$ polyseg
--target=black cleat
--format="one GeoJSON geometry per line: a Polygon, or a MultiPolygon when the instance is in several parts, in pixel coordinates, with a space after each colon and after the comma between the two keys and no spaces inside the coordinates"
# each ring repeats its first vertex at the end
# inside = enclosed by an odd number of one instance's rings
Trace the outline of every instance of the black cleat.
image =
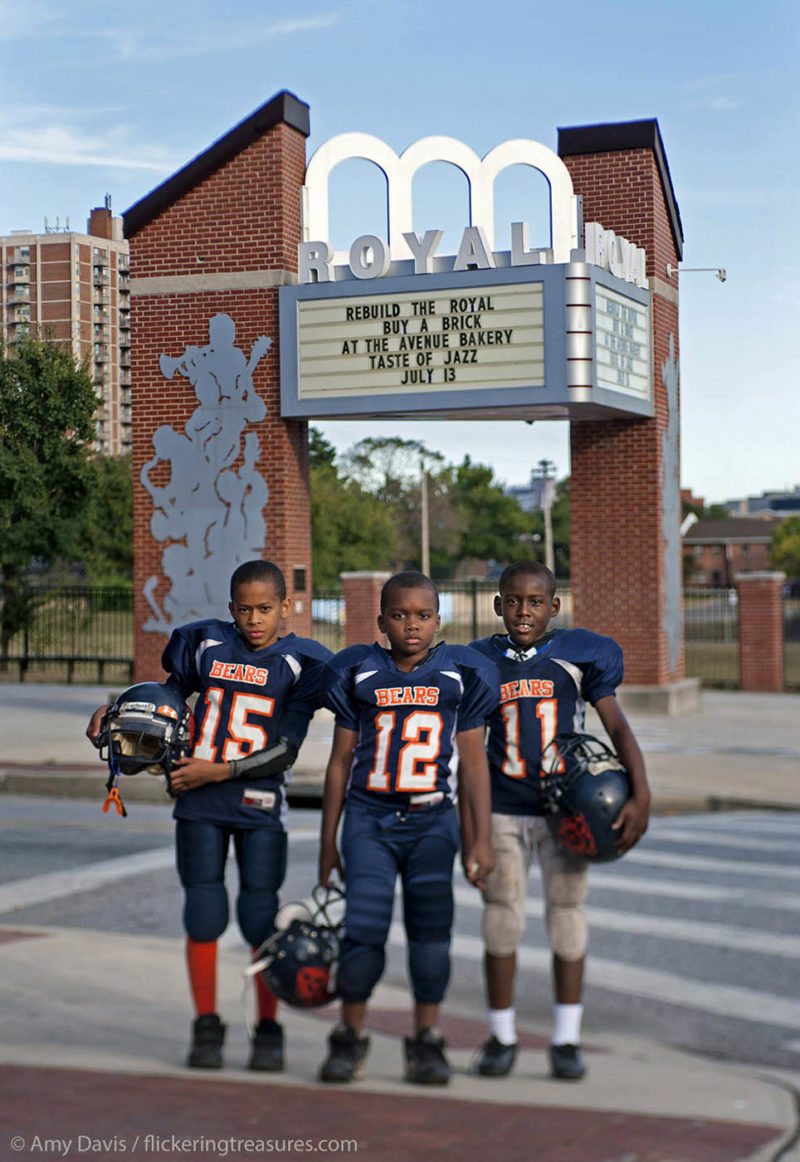
{"type": "Polygon", "coordinates": [[[324,1082],[341,1083],[350,1082],[360,1076],[369,1046],[369,1037],[359,1037],[350,1025],[337,1025],[329,1036],[329,1053],[319,1070],[319,1079],[324,1082]]]}
{"type": "Polygon", "coordinates": [[[196,1018],[192,1027],[192,1041],[186,1063],[189,1068],[219,1069],[223,1066],[222,1050],[226,1028],[217,1014],[205,1014],[196,1018]]]}
{"type": "Polygon", "coordinates": [[[481,1076],[492,1077],[504,1077],[510,1073],[515,1063],[517,1048],[517,1043],[504,1044],[493,1034],[490,1039],[483,1045],[477,1065],[477,1071],[481,1076]]]}
{"type": "Polygon", "coordinates": [[[284,1068],[283,1045],[283,1028],[275,1021],[264,1017],[259,1023],[252,1038],[250,1058],[248,1064],[248,1069],[256,1071],[280,1072],[284,1068]]]}
{"type": "Polygon", "coordinates": [[[433,1085],[447,1085],[451,1077],[451,1070],[444,1053],[445,1041],[434,1029],[426,1028],[420,1031],[414,1039],[405,1038],[404,1043],[406,1062],[405,1080],[416,1084],[433,1085]]]}
{"type": "Polygon", "coordinates": [[[584,1076],[586,1069],[580,1045],[570,1044],[551,1045],[549,1048],[549,1053],[551,1069],[551,1077],[562,1080],[579,1080],[584,1076]]]}

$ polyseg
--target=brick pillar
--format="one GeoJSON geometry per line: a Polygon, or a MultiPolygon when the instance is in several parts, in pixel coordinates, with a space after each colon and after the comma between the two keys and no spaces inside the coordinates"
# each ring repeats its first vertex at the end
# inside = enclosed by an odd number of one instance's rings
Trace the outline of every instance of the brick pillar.
{"type": "Polygon", "coordinates": [[[371,643],[381,638],[377,625],[377,619],[380,609],[380,593],[383,585],[392,575],[388,572],[349,572],[340,574],[345,605],[345,646],[363,643],[371,643]]]}
{"type": "Polygon", "coordinates": [[[682,254],[682,232],[657,123],[650,121],[559,130],[559,151],[572,176],[576,194],[582,195],[584,222],[597,222],[646,250],[648,279],[652,297],[654,412],[653,419],[571,422],[571,569],[576,623],[615,637],[625,650],[625,684],[652,689],[684,686],[679,477],[678,295],[676,274],[668,279],[666,266],[675,267],[682,254]]]}
{"type": "Polygon", "coordinates": [[[754,692],[780,692],[784,684],[784,629],[783,592],[786,576],[783,572],[764,571],[737,575],[735,579],[738,591],[739,651],[740,690],[754,692]]]}
{"type": "Polygon", "coordinates": [[[282,92],[124,214],[125,235],[130,239],[135,559],[134,565],[136,680],[158,677],[161,652],[171,628],[199,617],[227,616],[228,580],[237,563],[254,558],[271,559],[284,571],[293,611],[288,628],[309,635],[311,624],[311,552],[307,430],[305,421],[283,421],[280,416],[278,286],[295,281],[309,106],[282,92]]]}

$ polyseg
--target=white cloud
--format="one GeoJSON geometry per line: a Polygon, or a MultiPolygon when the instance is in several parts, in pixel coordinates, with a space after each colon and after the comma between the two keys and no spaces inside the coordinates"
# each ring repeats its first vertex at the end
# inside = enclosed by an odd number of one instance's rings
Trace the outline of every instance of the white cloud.
{"type": "Polygon", "coordinates": [[[339,20],[339,13],[334,12],[307,17],[274,21],[262,25],[255,19],[237,25],[227,22],[220,27],[186,33],[171,40],[154,41],[152,35],[134,30],[109,30],[100,34],[110,40],[121,59],[134,59],[138,62],[169,60],[251,48],[276,40],[292,36],[319,31],[333,26],[339,20]]]}
{"type": "Polygon", "coordinates": [[[116,131],[105,136],[89,135],[55,125],[7,130],[0,136],[0,161],[80,166],[95,166],[133,170],[145,170],[160,173],[168,172],[174,168],[174,163],[163,149],[156,147],[145,150],[128,147],[121,132],[116,131]]]}

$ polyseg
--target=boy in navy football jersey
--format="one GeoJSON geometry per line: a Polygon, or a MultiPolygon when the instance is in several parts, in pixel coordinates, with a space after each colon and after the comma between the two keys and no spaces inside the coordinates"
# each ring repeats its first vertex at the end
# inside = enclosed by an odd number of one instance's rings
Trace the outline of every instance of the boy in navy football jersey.
{"type": "MultiPolygon", "coordinates": [[[[233,622],[211,619],[189,624],[173,631],[161,660],[170,684],[184,698],[199,693],[193,712],[194,737],[191,755],[177,761],[170,775],[175,804],[177,869],[185,892],[184,913],[188,973],[196,1013],[187,1064],[196,1068],[221,1068],[225,1027],[216,1012],[217,941],[228,924],[229,906],[224,877],[229,843],[232,837],[240,881],[237,908],[238,925],[254,952],[271,935],[287,858],[285,779],[320,701],[320,670],[331,652],[316,642],[289,634],[279,638],[281,622],[290,609],[283,574],[271,561],[255,560],[240,565],[232,575],[229,607],[233,622]]],[[[277,1002],[259,976],[255,976],[258,1018],[249,1060],[250,1069],[274,1071],[283,1069],[283,1031],[275,1019],[277,1002]]],[[[96,736],[98,723],[95,714],[87,734],[96,736]]]]}
{"type": "Polygon", "coordinates": [[[554,1025],[549,1052],[552,1077],[577,1081],[586,1072],[580,1045],[581,1003],[587,934],[583,905],[587,888],[587,862],[561,849],[547,827],[540,795],[542,753],[558,734],[582,732],[586,701],[593,705],[631,779],[632,795],[615,821],[620,854],[632,848],[647,828],[650,798],[641,751],[614,694],[623,677],[622,651],[615,641],[584,629],[547,630],[560,607],[553,573],[538,563],[526,562],[511,565],[501,575],[494,611],[503,618],[507,632],[471,643],[473,647],[495,663],[501,674],[501,701],[489,722],[488,747],[492,795],[491,831],[496,863],[484,886],[483,930],[490,1038],[483,1046],[477,1068],[481,1076],[504,1076],[512,1069],[516,1054],[515,1014],[513,1005],[517,947],[522,939],[528,868],[536,847],[541,869],[548,936],[553,956],[554,1025]]]}
{"type": "Polygon", "coordinates": [[[489,835],[489,782],[484,740],[485,721],[498,702],[498,676],[495,667],[466,646],[432,645],[440,624],[436,586],[425,574],[410,572],[394,575],[383,587],[378,625],[390,645],[357,645],[340,652],[326,667],[326,703],[336,714],[335,734],[325,782],[319,866],[319,882],[327,884],[334,869],[343,875],[346,891],[345,929],[338,974],[343,1022],[330,1035],[328,1056],[320,1070],[321,1081],[348,1082],[358,1075],[369,1045],[362,1032],[368,1000],[383,971],[397,876],[401,877],[408,948],[408,966],[414,1000],[414,1037],[405,1039],[406,1079],[419,1084],[447,1084],[451,1073],[436,1025],[450,970],[449,946],[453,914],[452,869],[459,838],[454,800],[457,767],[461,799],[475,825],[461,859],[468,879],[479,887],[493,864],[489,835]],[[336,841],[337,826],[344,809],[341,860],[336,841]]]}

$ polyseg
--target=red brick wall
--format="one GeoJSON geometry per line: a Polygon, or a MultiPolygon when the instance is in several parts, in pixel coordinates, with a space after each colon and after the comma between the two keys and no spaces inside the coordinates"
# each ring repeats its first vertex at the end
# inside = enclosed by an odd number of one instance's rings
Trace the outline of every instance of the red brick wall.
{"type": "Polygon", "coordinates": [[[377,625],[377,619],[380,609],[380,593],[383,585],[390,577],[389,572],[356,572],[341,574],[343,594],[346,612],[345,641],[346,646],[364,643],[369,644],[377,640],[384,642],[377,625]]]}
{"type": "Polygon", "coordinates": [[[740,689],[744,691],[777,692],[783,690],[784,674],[784,637],[783,588],[786,578],[782,572],[766,572],[737,576],[739,606],[740,689]]]}
{"type": "MultiPolygon", "coordinates": [[[[169,381],[160,373],[159,354],[182,355],[186,344],[207,345],[209,319],[220,312],[230,315],[236,326],[236,345],[248,357],[253,341],[262,334],[272,338],[272,347],[257,365],[252,386],[268,407],[266,419],[256,426],[261,450],[256,467],[267,483],[270,495],[263,513],[268,533],[262,556],[274,561],[284,571],[295,610],[288,627],[302,634],[310,634],[311,552],[307,430],[305,421],[282,421],[280,415],[277,287],[252,290],[203,290],[201,276],[252,271],[296,271],[296,246],[300,236],[300,193],[305,167],[305,137],[292,128],[280,123],[139,230],[130,240],[131,280],[168,276],[201,277],[200,288],[190,293],[137,293],[135,282],[131,294],[132,382],[132,424],[134,469],[136,681],[158,676],[166,636],[141,629],[152,613],[143,596],[143,585],[152,575],[160,578],[155,594],[159,604],[170,584],[160,573],[163,545],[151,536],[152,499],[140,482],[141,468],[153,457],[152,434],[163,423],[179,431],[198,405],[191,384],[178,373],[169,381]],[[293,568],[306,568],[306,588],[302,595],[292,593],[293,568]]],[[[224,610],[228,595],[219,595],[224,610]]]]}
{"type": "MultiPolygon", "coordinates": [[[[678,305],[653,286],[654,417],[653,419],[571,423],[571,567],[576,623],[617,638],[625,652],[625,677],[627,684],[663,685],[683,677],[683,653],[672,665],[663,623],[666,605],[664,535],[662,525],[662,492],[663,441],[668,423],[667,391],[662,378],[662,366],[670,357],[669,337],[674,335],[674,358],[678,359],[678,305]]],[[[585,222],[597,221],[647,251],[647,277],[666,281],[666,263],[676,266],[678,259],[655,158],[649,148],[564,157],[577,194],[583,194],[585,222]]],[[[672,568],[681,574],[680,544],[672,568]]]]}

